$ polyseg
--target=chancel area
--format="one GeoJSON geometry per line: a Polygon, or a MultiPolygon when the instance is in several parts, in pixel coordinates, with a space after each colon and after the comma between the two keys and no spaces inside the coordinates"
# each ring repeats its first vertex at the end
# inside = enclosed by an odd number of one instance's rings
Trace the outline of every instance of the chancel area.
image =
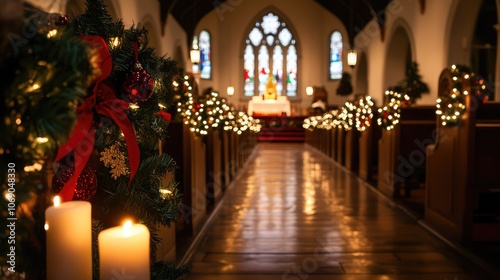
{"type": "Polygon", "coordinates": [[[222,280],[243,279],[499,279],[500,271],[500,51],[498,43],[500,0],[218,0],[214,1],[140,0],[0,0],[0,169],[2,229],[0,233],[0,279],[25,280],[155,279],[222,280]]]}

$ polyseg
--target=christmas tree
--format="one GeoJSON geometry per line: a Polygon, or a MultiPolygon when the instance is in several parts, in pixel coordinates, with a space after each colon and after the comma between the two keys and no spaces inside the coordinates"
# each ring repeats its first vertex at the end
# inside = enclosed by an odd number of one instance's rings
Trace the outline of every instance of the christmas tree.
{"type": "Polygon", "coordinates": [[[419,75],[418,64],[415,62],[413,62],[408,65],[406,72],[406,78],[399,83],[399,85],[402,89],[401,93],[408,95],[410,98],[411,103],[413,103],[420,98],[423,93],[429,93],[429,89],[427,84],[423,82],[420,73],[419,75]]]}
{"type": "MultiPolygon", "coordinates": [[[[26,206],[32,216],[21,224],[29,224],[25,231],[27,245],[21,248],[24,255],[18,256],[25,262],[16,268],[16,272],[26,272],[27,279],[41,279],[45,277],[44,211],[48,203],[47,199],[57,193],[65,200],[89,200],[92,204],[94,251],[94,279],[99,277],[98,266],[97,234],[103,229],[121,224],[126,217],[148,226],[151,236],[151,279],[177,279],[184,273],[184,269],[177,269],[172,265],[157,260],[158,230],[161,226],[168,226],[179,217],[178,207],[179,197],[175,182],[164,182],[165,176],[177,166],[170,156],[161,152],[161,147],[167,139],[166,129],[171,118],[167,111],[173,99],[172,85],[177,69],[173,60],[155,56],[153,49],[148,47],[147,30],[136,26],[126,29],[121,21],[113,21],[107,11],[103,0],[87,0],[85,13],[70,23],[63,17],[59,20],[60,26],[41,31],[37,38],[41,42],[28,42],[24,51],[10,59],[22,69],[26,69],[27,75],[12,77],[14,82],[6,89],[4,108],[19,103],[15,112],[4,111],[12,119],[3,124],[2,131],[9,132],[2,145],[10,158],[2,159],[2,164],[14,163],[27,189],[16,188],[16,198],[21,206],[20,196],[32,197],[32,193],[40,192],[39,199],[26,206]],[[45,145],[52,153],[44,153],[45,162],[37,162],[40,157],[35,139],[49,138],[45,145]],[[60,63],[51,63],[38,54],[38,48],[54,55],[60,63]],[[27,167],[39,172],[39,182],[25,177],[27,167]],[[35,75],[33,67],[58,71],[50,74],[35,75]],[[67,37],[74,46],[65,41],[49,40],[55,34],[67,37]],[[26,97],[20,98],[15,91],[20,85],[25,87],[26,97]],[[50,169],[55,173],[50,186],[44,178],[50,169]],[[33,152],[32,159],[24,159],[23,151],[33,152]],[[19,123],[24,124],[26,134],[20,135],[19,123]],[[37,99],[29,94],[33,91],[43,97],[37,99]],[[55,42],[71,50],[57,49],[55,42]],[[67,142],[67,137],[76,118],[76,123],[67,142]],[[36,53],[31,61],[26,61],[31,53],[36,53]],[[16,152],[8,147],[21,147],[16,152]],[[56,161],[51,162],[57,149],[56,161]],[[54,93],[46,98],[47,92],[54,93]]],[[[2,64],[2,73],[12,70],[2,64]]],[[[7,181],[7,174],[2,174],[2,183],[7,181]]],[[[24,231],[17,231],[18,236],[23,235],[24,231]]],[[[4,191],[9,187],[2,185],[4,191]]]]}

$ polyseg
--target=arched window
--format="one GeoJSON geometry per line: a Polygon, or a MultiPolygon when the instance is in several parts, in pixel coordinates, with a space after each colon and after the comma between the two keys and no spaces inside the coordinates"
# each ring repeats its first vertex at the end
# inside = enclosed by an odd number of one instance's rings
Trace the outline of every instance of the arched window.
{"type": "Polygon", "coordinates": [[[342,38],[342,34],[338,31],[334,31],[330,37],[330,54],[329,73],[329,78],[333,80],[337,79],[341,79],[343,70],[342,57],[342,51],[343,47],[342,38]]]}
{"type": "Polygon", "coordinates": [[[296,39],[287,25],[280,17],[270,11],[266,14],[255,23],[250,31],[246,40],[243,56],[244,62],[244,92],[245,96],[253,96],[265,92],[265,86],[271,73],[277,85],[277,96],[297,97],[298,69],[298,52],[296,39]]]}
{"type": "Polygon", "coordinates": [[[198,41],[200,53],[200,78],[203,79],[211,79],[211,47],[210,34],[207,30],[202,30],[199,35],[198,41]]]}

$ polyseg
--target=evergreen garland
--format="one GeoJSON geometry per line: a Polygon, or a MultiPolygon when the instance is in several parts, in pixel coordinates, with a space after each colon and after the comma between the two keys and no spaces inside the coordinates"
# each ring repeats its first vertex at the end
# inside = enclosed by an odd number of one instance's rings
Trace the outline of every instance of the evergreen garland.
{"type": "MultiPolygon", "coordinates": [[[[25,3],[23,17],[5,25],[1,24],[0,28],[7,36],[1,40],[9,40],[10,44],[5,45],[0,54],[0,75],[2,79],[0,86],[0,129],[2,136],[0,140],[0,177],[2,198],[8,191],[9,186],[15,190],[9,198],[15,205],[15,209],[8,209],[8,203],[1,203],[2,228],[6,229],[7,218],[17,218],[15,232],[16,260],[15,273],[24,273],[27,279],[43,279],[45,275],[45,232],[43,227],[45,222],[44,212],[47,205],[46,196],[48,175],[51,171],[51,160],[55,155],[56,147],[66,141],[76,120],[75,108],[85,95],[92,75],[91,56],[85,43],[75,37],[70,29],[54,25],[58,16],[45,13],[25,3]],[[7,166],[15,166],[15,182],[7,185],[8,170],[7,166]],[[16,29],[5,29],[14,26],[16,29]]],[[[0,261],[6,266],[8,245],[6,231],[0,235],[1,252],[0,261]]],[[[12,273],[8,276],[3,269],[0,273],[0,278],[15,277],[12,273]]]]}
{"type": "Polygon", "coordinates": [[[412,61],[408,66],[406,70],[406,75],[405,79],[400,82],[399,85],[401,88],[401,93],[410,97],[410,102],[413,103],[417,100],[421,98],[422,94],[429,93],[429,89],[427,83],[423,82],[420,73],[419,75],[418,63],[412,61]]]}
{"type": "MultiPolygon", "coordinates": [[[[97,164],[98,192],[92,200],[94,218],[104,228],[118,225],[125,218],[130,218],[147,226],[151,235],[151,271],[152,279],[176,279],[186,271],[182,269],[176,269],[174,265],[158,261],[157,250],[160,240],[158,233],[159,227],[171,225],[179,216],[178,206],[180,195],[175,182],[162,182],[168,172],[173,171],[176,165],[170,156],[159,152],[160,147],[166,140],[168,144],[167,132],[168,120],[162,117],[174,99],[173,85],[178,72],[176,65],[171,59],[156,56],[154,50],[148,46],[148,34],[146,29],[136,26],[126,29],[121,20],[113,21],[107,10],[103,0],[87,0],[85,13],[76,19],[73,24],[76,35],[101,36],[107,44],[112,57],[113,69],[107,81],[115,87],[117,97],[130,103],[129,92],[122,86],[135,65],[134,42],[138,44],[138,60],[146,72],[150,74],[154,82],[154,93],[148,100],[135,104],[131,104],[127,115],[134,129],[140,151],[140,165],[132,182],[129,187],[129,176],[112,177],[110,168],[97,164]],[[169,195],[164,195],[166,190],[169,195]]],[[[127,155],[127,146],[119,128],[110,118],[94,113],[94,124],[96,128],[95,152],[100,153],[118,142],[122,154],[127,155]]],[[[95,261],[93,266],[99,266],[95,261]]],[[[99,275],[93,275],[97,279],[99,275]]]]}
{"type": "Polygon", "coordinates": [[[370,96],[366,96],[360,99],[359,98],[358,104],[356,110],[355,121],[356,125],[356,129],[361,132],[366,130],[367,128],[371,126],[371,121],[373,117],[373,109],[375,105],[371,97],[370,96]]]}
{"type": "Polygon", "coordinates": [[[344,106],[341,108],[340,113],[338,116],[339,122],[341,127],[343,127],[345,131],[349,131],[350,130],[354,127],[355,123],[356,109],[356,104],[355,104],[351,102],[345,102],[344,106]]]}
{"type": "Polygon", "coordinates": [[[436,106],[436,113],[439,117],[442,125],[450,127],[458,126],[461,124],[461,120],[466,108],[465,103],[465,96],[469,94],[463,87],[466,80],[470,80],[471,76],[473,75],[468,67],[461,65],[452,65],[449,69],[452,76],[453,83],[452,86],[452,91],[449,95],[438,98],[436,106]]]}

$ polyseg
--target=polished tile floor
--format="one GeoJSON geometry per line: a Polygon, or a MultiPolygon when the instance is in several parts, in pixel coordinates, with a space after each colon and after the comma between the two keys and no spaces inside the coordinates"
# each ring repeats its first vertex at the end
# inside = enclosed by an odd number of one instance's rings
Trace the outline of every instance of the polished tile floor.
{"type": "Polygon", "coordinates": [[[395,208],[364,185],[357,177],[346,172],[332,161],[313,149],[303,144],[262,144],[257,145],[256,151],[228,192],[214,221],[208,228],[190,262],[191,273],[185,278],[190,280],[269,279],[311,280],[336,279],[439,279],[443,280],[476,279],[497,279],[459,256],[440,241],[436,239],[399,209],[395,208]]]}

